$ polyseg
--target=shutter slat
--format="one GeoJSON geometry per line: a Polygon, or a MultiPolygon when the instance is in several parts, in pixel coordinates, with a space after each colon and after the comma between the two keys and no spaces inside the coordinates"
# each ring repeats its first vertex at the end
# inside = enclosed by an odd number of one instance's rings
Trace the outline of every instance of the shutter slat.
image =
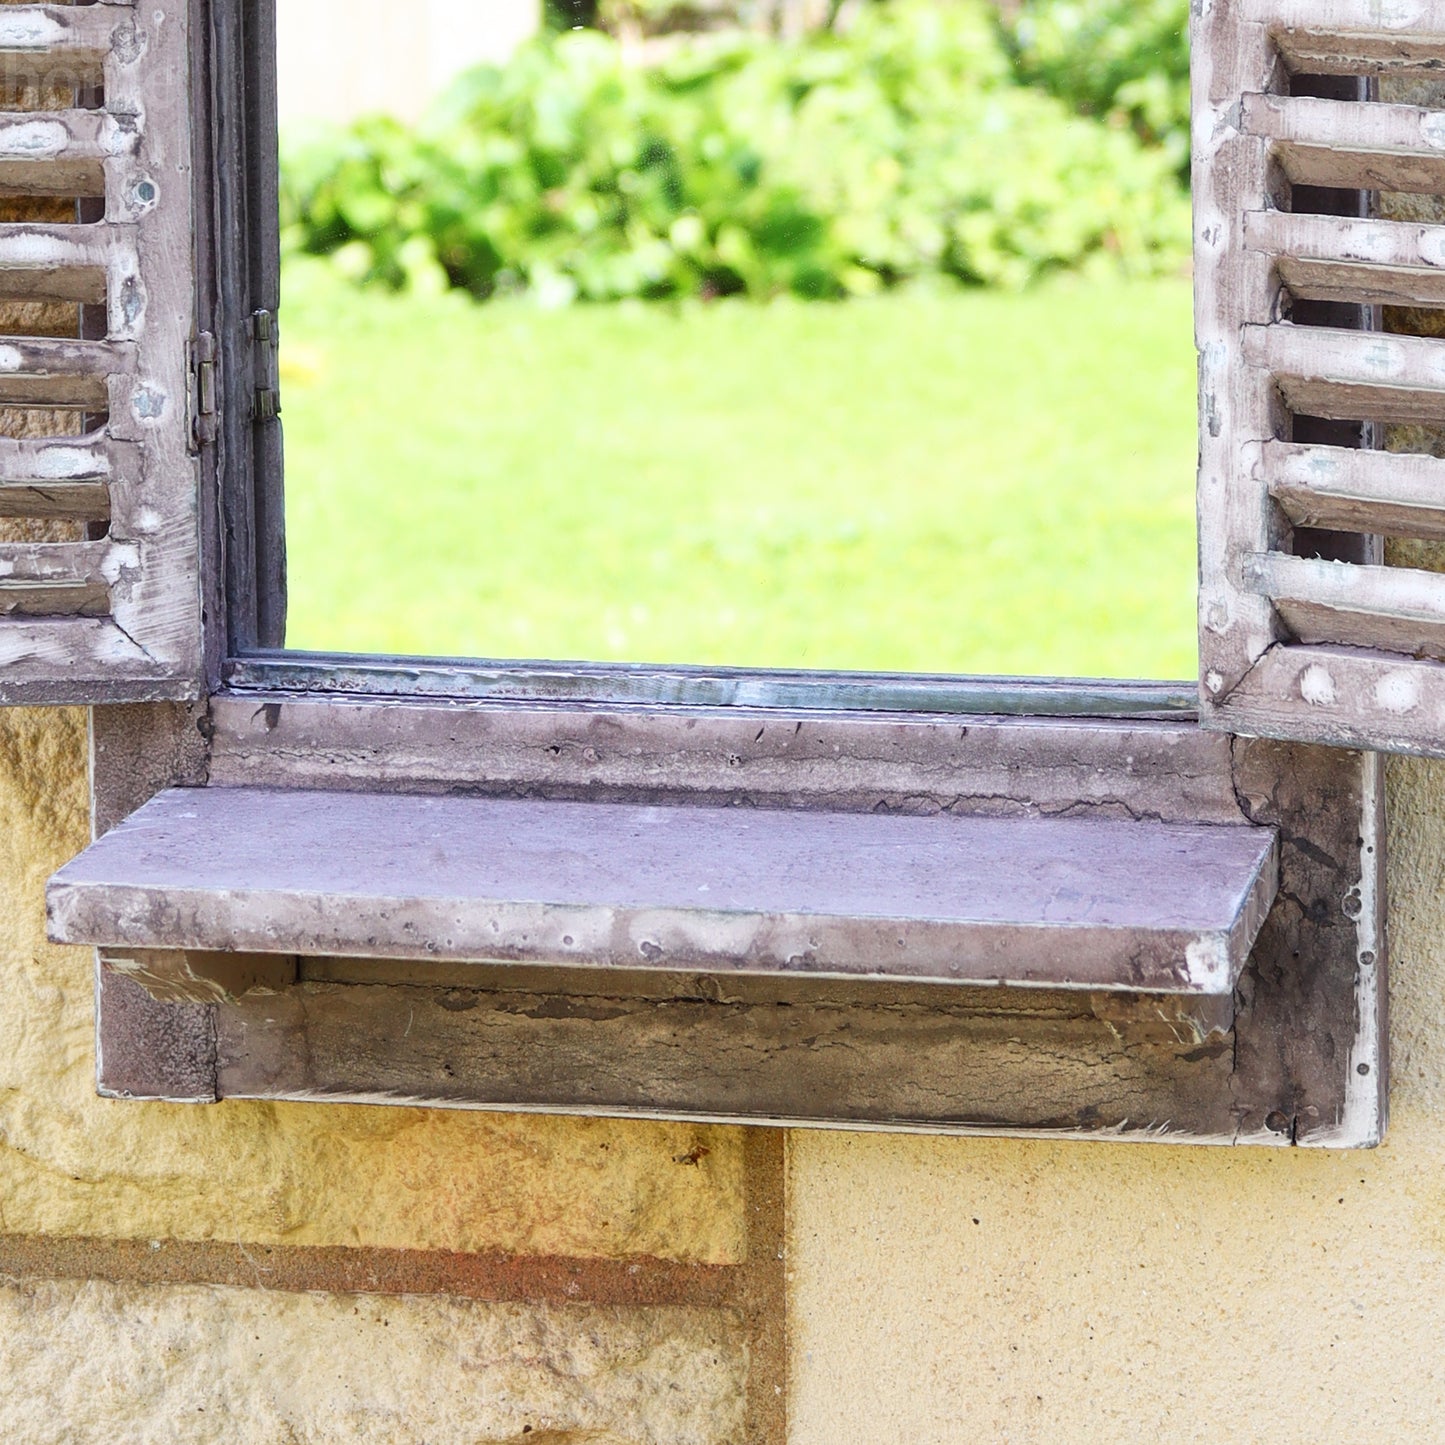
{"type": "Polygon", "coordinates": [[[103,224],[75,225],[34,223],[13,224],[0,229],[0,294],[7,298],[40,299],[102,305],[108,296],[109,274],[117,268],[133,274],[136,268],[133,239],[123,236],[123,228],[103,224]]]}
{"type": "Polygon", "coordinates": [[[1200,352],[1201,719],[1209,727],[1328,743],[1445,755],[1445,609],[1445,575],[1379,565],[1382,536],[1445,539],[1445,459],[1371,451],[1389,423],[1445,427],[1445,338],[1381,334],[1381,306],[1445,307],[1445,229],[1443,225],[1361,218],[1374,191],[1445,194],[1445,109],[1378,102],[1364,80],[1387,73],[1445,76],[1445,5],[1432,0],[1216,0],[1196,10],[1193,23],[1197,305],[1200,352]],[[1287,93],[1300,75],[1308,92],[1320,74],[1354,77],[1325,98],[1287,93]]]}
{"type": "Polygon", "coordinates": [[[104,482],[112,475],[115,448],[102,437],[94,436],[83,438],[55,437],[15,439],[0,437],[0,485],[28,485],[43,486],[53,482],[104,482]]]}
{"type": "Polygon", "coordinates": [[[1445,575],[1400,568],[1368,566],[1270,552],[1245,559],[1243,583],[1269,598],[1300,643],[1384,648],[1413,657],[1445,658],[1445,575]]]}
{"type": "Polygon", "coordinates": [[[1415,576],[1440,585],[1424,588],[1396,575],[1400,568],[1374,568],[1274,552],[1248,564],[1244,577],[1268,597],[1295,642],[1385,649],[1411,658],[1445,659],[1445,577],[1422,571],[1415,576]]]}
{"type": "Polygon", "coordinates": [[[1269,442],[1262,449],[1259,471],[1271,494],[1296,526],[1429,539],[1445,539],[1445,459],[1279,442],[1269,442]]]}
{"type": "Polygon", "coordinates": [[[0,584],[40,586],[49,584],[82,582],[103,585],[107,571],[134,561],[134,549],[117,547],[108,541],[12,544],[0,562],[0,584]]]}
{"type": "Polygon", "coordinates": [[[75,7],[0,6],[0,79],[62,109],[0,112],[0,194],[94,201],[103,218],[70,225],[0,221],[0,297],[75,305],[76,332],[93,338],[98,316],[106,323],[103,339],[0,336],[0,406],[76,410],[77,436],[0,441],[0,517],[92,523],[88,541],[39,543],[0,541],[0,702],[115,702],[191,698],[201,690],[200,463],[192,439],[190,366],[197,329],[191,97],[190,6],[175,0],[105,0],[75,7]]]}
{"type": "MultiPolygon", "coordinates": [[[[0,297],[8,299],[36,299],[106,306],[110,343],[136,341],[144,321],[144,308],[137,303],[143,298],[135,227],[121,224],[57,225],[33,223],[0,226],[0,297]]],[[[126,353],[114,352],[125,368],[126,353]]]]}
{"type": "Polygon", "coordinates": [[[1239,686],[1217,705],[1219,725],[1239,732],[1420,755],[1438,755],[1445,730],[1445,664],[1429,660],[1402,659],[1379,651],[1324,646],[1276,645],[1267,651],[1239,686]]]}
{"type": "Polygon", "coordinates": [[[1269,140],[1291,183],[1343,189],[1374,189],[1433,193],[1445,188],[1445,115],[1422,108],[1403,105],[1370,104],[1305,97],[1254,95],[1244,97],[1244,123],[1248,130],[1269,140]]]}
{"type": "Polygon", "coordinates": [[[1295,413],[1332,419],[1432,423],[1445,422],[1445,340],[1278,324],[1246,326],[1242,332],[1244,356],[1249,363],[1267,370],[1280,387],[1289,406],[1295,413]]]}
{"type": "MultiPolygon", "coordinates": [[[[70,520],[103,522],[109,519],[111,510],[109,491],[104,483],[67,482],[30,485],[0,481],[0,519],[70,520]]],[[[3,679],[0,679],[0,693],[3,693],[3,679]]]]}
{"type": "Polygon", "coordinates": [[[130,48],[137,44],[136,28],[128,7],[104,1],[100,4],[71,6],[21,5],[0,7],[0,77],[13,84],[18,80],[31,83],[60,79],[77,85],[97,85],[102,82],[105,62],[113,48],[118,32],[130,48]]]}
{"type": "Polygon", "coordinates": [[[112,581],[125,568],[136,564],[135,549],[105,541],[72,543],[40,543],[11,545],[0,563],[0,615],[67,616],[105,616],[108,612],[112,581]]]}
{"type": "Polygon", "coordinates": [[[1280,276],[1294,295],[1303,299],[1409,306],[1445,304],[1445,226],[1254,210],[1243,218],[1244,249],[1276,257],[1280,276]]]}
{"type": "Polygon", "coordinates": [[[131,349],[105,342],[0,336],[0,405],[39,407],[76,407],[98,412],[106,409],[110,403],[110,378],[128,372],[135,362],[131,349]]]}
{"type": "Polygon", "coordinates": [[[1293,73],[1353,76],[1384,73],[1440,74],[1439,55],[1445,47],[1445,21],[1435,0],[1391,0],[1387,5],[1375,0],[1240,0],[1236,10],[1237,22],[1263,27],[1287,68],[1293,73]]]}
{"type": "Polygon", "coordinates": [[[104,193],[105,161],[134,151],[138,143],[137,127],[129,117],[119,119],[103,111],[76,110],[46,113],[22,112],[0,116],[0,185],[12,193],[30,196],[99,196],[104,193]]]}
{"type": "Polygon", "coordinates": [[[1370,33],[1328,34],[1301,28],[1281,30],[1277,36],[1280,53],[1288,69],[1297,74],[1354,76],[1374,74],[1389,74],[1404,77],[1439,77],[1438,54],[1442,41],[1434,37],[1396,37],[1388,34],[1370,33]]]}
{"type": "Polygon", "coordinates": [[[5,620],[0,625],[0,669],[4,670],[6,699],[13,703],[86,703],[94,697],[97,676],[108,677],[107,699],[118,701],[164,700],[168,695],[164,667],[110,618],[64,616],[5,620]]]}

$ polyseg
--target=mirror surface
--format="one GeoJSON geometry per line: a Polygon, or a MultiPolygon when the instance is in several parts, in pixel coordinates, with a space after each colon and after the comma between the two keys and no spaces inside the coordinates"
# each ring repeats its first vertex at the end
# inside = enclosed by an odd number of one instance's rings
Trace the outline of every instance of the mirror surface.
{"type": "Polygon", "coordinates": [[[1195,673],[1194,375],[1188,259],[1186,6],[1154,0],[1045,0],[999,9],[965,0],[612,0],[533,12],[525,3],[279,3],[283,254],[282,357],[291,646],[311,651],[1051,676],[1188,677],[1195,673]]]}

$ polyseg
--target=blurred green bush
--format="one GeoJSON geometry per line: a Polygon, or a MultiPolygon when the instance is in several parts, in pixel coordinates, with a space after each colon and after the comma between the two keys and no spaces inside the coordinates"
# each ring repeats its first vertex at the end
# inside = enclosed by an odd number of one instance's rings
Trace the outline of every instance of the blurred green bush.
{"type": "MultiPolygon", "coordinates": [[[[727,295],[843,298],[932,277],[1017,288],[1052,270],[1097,266],[1143,275],[1177,269],[1188,255],[1190,227],[1169,105],[1153,106],[1151,85],[1172,85],[1173,51],[1160,71],[1147,34],[1119,54],[1100,41],[1100,69],[1074,67],[1069,35],[1083,33],[1057,0],[1036,0],[1006,26],[978,0],[899,0],[868,7],[848,30],[785,43],[744,33],[695,40],[650,65],[625,64],[617,42],[593,30],[550,36],[523,49],[509,65],[470,71],[417,128],[382,118],[286,145],[283,156],[283,246],[327,257],[349,278],[401,288],[463,288],[479,298],[527,289],[544,302],[727,295]]],[[[1086,0],[1092,10],[1127,0],[1086,0]]]]}
{"type": "Polygon", "coordinates": [[[1146,144],[1166,148],[1182,175],[1187,173],[1189,154],[1189,93],[1188,0],[1024,0],[1004,21],[1005,36],[1019,76],[1025,83],[1040,85],[1081,112],[1117,124],[1128,124],[1146,144]]]}

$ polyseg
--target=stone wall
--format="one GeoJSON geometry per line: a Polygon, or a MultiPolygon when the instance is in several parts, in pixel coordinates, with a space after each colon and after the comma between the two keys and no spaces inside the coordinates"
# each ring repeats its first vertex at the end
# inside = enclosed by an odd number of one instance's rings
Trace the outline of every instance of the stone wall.
{"type": "MultiPolygon", "coordinates": [[[[778,1252],[779,1139],[767,1132],[298,1105],[155,1106],[102,1102],[92,1092],[90,956],[44,943],[41,884],[87,838],[86,715],[79,711],[0,713],[0,1350],[0,1438],[12,1443],[117,1441],[660,1442],[779,1440],[781,1298],[765,1268],[778,1252]]],[[[1394,1122],[1381,1150],[1349,1154],[797,1133],[788,1140],[787,1283],[791,1443],[995,1441],[1431,1439],[1440,1435],[1445,1393],[1435,1305],[1445,1274],[1445,765],[1401,760],[1390,765],[1394,1122]]]]}
{"type": "Polygon", "coordinates": [[[734,1129],[418,1110],[228,1103],[208,1108],[114,1103],[94,1095],[92,954],[44,941],[43,881],[88,842],[87,715],[83,710],[0,710],[0,1340],[0,1440],[24,1442],[233,1441],[254,1445],[299,1441],[623,1441],[678,1445],[764,1438],[781,1400],[776,1275],[751,1267],[777,1257],[781,1140],[734,1129]]]}

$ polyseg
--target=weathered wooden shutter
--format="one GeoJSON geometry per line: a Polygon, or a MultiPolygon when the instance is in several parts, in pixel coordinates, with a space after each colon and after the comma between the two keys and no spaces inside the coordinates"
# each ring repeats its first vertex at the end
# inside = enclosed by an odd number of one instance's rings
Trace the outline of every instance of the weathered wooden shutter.
{"type": "Polygon", "coordinates": [[[188,697],[199,693],[202,667],[198,512],[199,470],[192,439],[192,355],[196,346],[188,8],[177,0],[105,1],[70,6],[0,5],[0,269],[0,400],[6,436],[0,439],[0,702],[91,702],[188,697]]]}
{"type": "Polygon", "coordinates": [[[1195,263],[1199,366],[1199,631],[1204,721],[1213,727],[1396,751],[1445,752],[1445,574],[1385,566],[1380,536],[1445,540],[1445,460],[1379,450],[1388,423],[1445,426],[1445,340],[1381,333],[1382,307],[1433,308],[1445,335],[1445,229],[1428,201],[1415,203],[1420,220],[1379,219],[1380,191],[1434,199],[1445,193],[1445,110],[1380,101],[1380,87],[1430,100],[1429,81],[1445,78],[1445,5],[1436,0],[1203,0],[1194,21],[1195,263]]]}
{"type": "MultiPolygon", "coordinates": [[[[1202,0],[1194,19],[1195,250],[1200,377],[1201,678],[1205,724],[1237,731],[1411,752],[1445,753],[1445,574],[1385,566],[1381,536],[1445,540],[1445,459],[1381,451],[1389,424],[1445,426],[1445,339],[1381,334],[1384,307],[1445,308],[1445,225],[1434,224],[1426,202],[1418,220],[1379,220],[1379,192],[1432,197],[1445,193],[1445,111],[1380,99],[1445,74],[1445,5],[1438,0],[1202,0]]],[[[1430,99],[1429,86],[1420,84],[1408,99],[1430,99]]]]}

